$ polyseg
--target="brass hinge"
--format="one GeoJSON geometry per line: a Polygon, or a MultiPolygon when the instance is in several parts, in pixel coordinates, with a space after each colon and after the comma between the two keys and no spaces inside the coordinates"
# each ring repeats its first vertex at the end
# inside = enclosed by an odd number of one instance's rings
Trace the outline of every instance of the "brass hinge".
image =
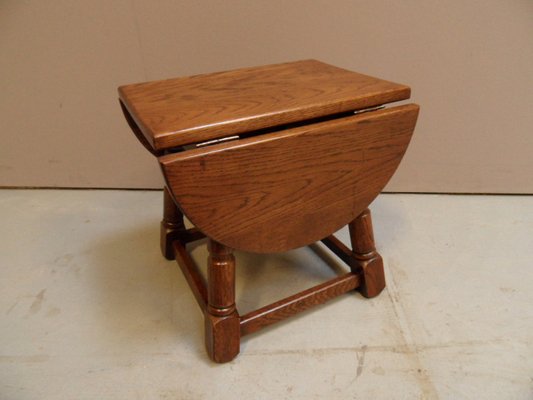
{"type": "Polygon", "coordinates": [[[385,108],[385,105],[379,105],[377,106],[371,107],[354,111],[353,114],[355,115],[368,112],[379,110],[385,108]]]}
{"type": "Polygon", "coordinates": [[[239,139],[239,136],[237,135],[233,135],[235,136],[230,136],[211,140],[195,144],[196,149],[197,148],[212,145],[220,143],[237,139],[239,139]]]}

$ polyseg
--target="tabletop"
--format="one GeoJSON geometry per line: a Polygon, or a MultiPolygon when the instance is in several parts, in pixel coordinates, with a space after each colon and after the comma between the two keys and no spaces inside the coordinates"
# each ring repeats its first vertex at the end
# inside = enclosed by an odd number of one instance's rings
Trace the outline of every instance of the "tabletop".
{"type": "Polygon", "coordinates": [[[215,73],[119,86],[119,95],[121,101],[151,146],[156,150],[162,150],[183,145],[211,140],[291,123],[298,122],[407,99],[410,95],[409,87],[336,67],[316,60],[305,60],[294,62],[247,68],[215,73]]]}

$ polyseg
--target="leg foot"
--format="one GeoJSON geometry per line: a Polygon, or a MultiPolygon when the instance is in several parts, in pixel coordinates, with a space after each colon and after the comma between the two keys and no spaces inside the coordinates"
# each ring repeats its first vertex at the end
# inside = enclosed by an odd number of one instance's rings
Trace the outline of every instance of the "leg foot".
{"type": "Polygon", "coordinates": [[[212,360],[218,363],[224,363],[233,360],[238,354],[240,350],[240,322],[237,313],[224,317],[216,317],[210,314],[206,314],[205,319],[205,337],[207,353],[212,360]]]}
{"type": "Polygon", "coordinates": [[[183,219],[183,215],[174,202],[166,186],[164,189],[164,205],[163,220],[161,221],[160,236],[160,244],[162,253],[165,258],[169,260],[175,259],[172,243],[175,240],[179,239],[180,236],[185,230],[183,219]]]}
{"type": "Polygon", "coordinates": [[[220,363],[231,361],[240,352],[240,321],[235,304],[235,260],[231,249],[213,240],[209,240],[208,281],[208,305],[205,314],[205,334],[206,346],[208,354],[213,361],[220,363]]]}
{"type": "Polygon", "coordinates": [[[363,273],[363,283],[359,289],[363,296],[369,298],[377,296],[385,287],[385,281],[382,258],[377,252],[375,246],[370,209],[366,209],[353,221],[349,225],[350,236],[354,258],[354,264],[352,268],[361,269],[363,273]]]}

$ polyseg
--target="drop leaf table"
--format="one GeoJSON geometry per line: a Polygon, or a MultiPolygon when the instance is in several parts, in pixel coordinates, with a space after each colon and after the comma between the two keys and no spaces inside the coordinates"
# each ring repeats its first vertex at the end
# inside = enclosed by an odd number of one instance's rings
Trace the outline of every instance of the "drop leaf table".
{"type": "Polygon", "coordinates": [[[164,191],[164,215],[161,224],[161,247],[164,257],[177,261],[205,317],[205,338],[208,355],[216,362],[229,362],[239,353],[241,337],[356,288],[366,297],[377,296],[385,286],[382,258],[375,249],[369,205],[387,183],[398,166],[409,144],[420,108],[413,103],[384,108],[389,103],[409,99],[409,87],[335,67],[315,60],[306,60],[280,64],[121,86],[119,90],[120,103],[127,122],[139,141],[158,159],[166,184],[164,191]],[[238,313],[235,302],[235,267],[234,250],[262,253],[281,252],[311,244],[320,240],[349,266],[350,272],[244,315],[238,313]],[[187,251],[187,243],[208,238],[209,257],[206,279],[200,272],[187,251]],[[345,224],[349,226],[351,250],[332,235],[345,224]],[[185,215],[195,227],[187,230],[183,221],[185,215]]]}

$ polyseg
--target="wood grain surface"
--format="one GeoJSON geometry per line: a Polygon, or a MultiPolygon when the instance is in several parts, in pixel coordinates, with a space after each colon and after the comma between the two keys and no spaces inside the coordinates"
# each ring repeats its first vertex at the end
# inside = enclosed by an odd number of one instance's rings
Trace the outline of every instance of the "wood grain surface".
{"type": "Polygon", "coordinates": [[[395,171],[408,145],[417,119],[419,106],[411,104],[332,120],[230,142],[163,156],[159,159],[168,186],[181,210],[205,234],[216,241],[233,248],[261,253],[284,251],[303,246],[326,237],[357,217],[379,193],[395,171]]]}
{"type": "Polygon", "coordinates": [[[208,303],[204,314],[205,320],[205,341],[208,354],[214,362],[227,362],[233,359],[240,351],[240,321],[235,302],[235,259],[231,249],[221,244],[209,239],[208,244],[209,251],[207,281],[208,303]]]}
{"type": "Polygon", "coordinates": [[[363,279],[362,285],[359,289],[363,296],[369,298],[377,296],[385,287],[385,280],[382,256],[376,250],[373,231],[371,213],[369,209],[365,209],[355,220],[349,223],[350,239],[354,256],[354,264],[351,265],[352,271],[357,270],[361,270],[363,279]]]}
{"type": "Polygon", "coordinates": [[[293,295],[287,298],[261,308],[241,317],[240,322],[240,328],[241,336],[250,334],[308,309],[324,303],[340,295],[356,288],[360,285],[360,279],[359,275],[352,273],[348,273],[293,295]]]}
{"type": "Polygon", "coordinates": [[[121,86],[119,90],[120,99],[149,144],[155,151],[270,127],[407,99],[410,95],[410,89],[406,86],[371,77],[339,68],[314,60],[301,61],[235,70],[231,71],[121,86]]]}

